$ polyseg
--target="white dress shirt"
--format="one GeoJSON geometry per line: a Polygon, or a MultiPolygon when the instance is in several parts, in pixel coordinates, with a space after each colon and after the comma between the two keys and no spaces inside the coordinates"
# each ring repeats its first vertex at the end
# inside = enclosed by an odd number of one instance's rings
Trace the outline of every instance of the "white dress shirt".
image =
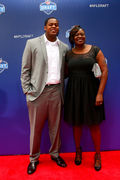
{"type": "Polygon", "coordinates": [[[46,46],[48,61],[48,76],[46,84],[56,84],[60,83],[60,63],[59,59],[60,61],[59,56],[59,47],[58,45],[59,41],[57,37],[57,40],[54,42],[52,42],[47,39],[45,35],[44,36],[46,46]]]}

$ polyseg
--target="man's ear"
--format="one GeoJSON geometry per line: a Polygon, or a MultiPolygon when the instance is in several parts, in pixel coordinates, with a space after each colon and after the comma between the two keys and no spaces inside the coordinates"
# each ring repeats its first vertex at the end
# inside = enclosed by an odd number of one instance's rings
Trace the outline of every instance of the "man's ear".
{"type": "Polygon", "coordinates": [[[46,26],[44,26],[44,30],[46,31],[46,26]]]}

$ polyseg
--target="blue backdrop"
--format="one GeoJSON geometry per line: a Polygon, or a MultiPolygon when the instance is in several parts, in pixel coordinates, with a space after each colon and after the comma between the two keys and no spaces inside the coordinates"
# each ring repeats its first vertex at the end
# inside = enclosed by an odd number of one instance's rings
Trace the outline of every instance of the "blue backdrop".
{"type": "MultiPolygon", "coordinates": [[[[101,124],[102,138],[101,150],[116,150],[120,149],[120,85],[119,81],[120,73],[120,62],[119,57],[120,49],[119,45],[120,39],[120,23],[119,19],[120,13],[120,1],[116,0],[44,0],[0,0],[0,155],[15,154],[29,154],[29,124],[28,113],[25,98],[22,91],[20,79],[22,56],[26,41],[28,38],[32,38],[41,35],[44,31],[43,26],[46,18],[53,16],[59,19],[60,23],[60,29],[59,38],[63,41],[68,44],[67,33],[71,27],[76,24],[80,24],[86,31],[87,43],[96,45],[100,47],[108,61],[109,76],[104,95],[105,97],[106,120],[101,124]]],[[[75,150],[73,138],[72,130],[62,119],[61,126],[61,135],[62,141],[61,152],[71,152],[75,150]]],[[[88,127],[83,128],[82,142],[83,151],[93,151],[94,148],[88,127]]],[[[43,128],[43,133],[41,145],[41,153],[47,153],[50,146],[47,123],[47,121],[44,130],[43,128]]]]}

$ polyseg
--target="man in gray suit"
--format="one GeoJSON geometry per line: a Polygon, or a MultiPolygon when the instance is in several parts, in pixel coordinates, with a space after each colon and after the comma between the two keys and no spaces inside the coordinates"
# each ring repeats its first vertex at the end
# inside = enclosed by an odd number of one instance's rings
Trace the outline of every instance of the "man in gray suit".
{"type": "Polygon", "coordinates": [[[56,162],[60,167],[66,167],[65,161],[59,156],[60,142],[60,126],[61,112],[63,103],[63,99],[64,69],[64,63],[65,55],[68,49],[68,46],[62,42],[57,38],[59,31],[59,23],[57,19],[53,17],[46,19],[44,28],[45,32],[42,36],[28,40],[25,47],[23,55],[22,63],[21,80],[23,91],[26,96],[30,122],[30,162],[28,166],[27,173],[30,174],[34,173],[38,164],[39,164],[40,148],[41,133],[46,119],[48,119],[49,133],[51,145],[49,152],[52,160],[56,162]]]}

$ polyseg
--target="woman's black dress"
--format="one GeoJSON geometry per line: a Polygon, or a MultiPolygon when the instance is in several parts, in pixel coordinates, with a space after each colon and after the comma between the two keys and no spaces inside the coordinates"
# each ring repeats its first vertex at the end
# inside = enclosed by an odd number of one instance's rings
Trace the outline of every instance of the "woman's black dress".
{"type": "Polygon", "coordinates": [[[66,55],[66,63],[68,70],[68,77],[69,77],[66,89],[65,96],[64,117],[65,121],[70,124],[74,126],[75,125],[82,125],[84,124],[89,125],[93,125],[100,124],[105,118],[104,108],[104,104],[103,104],[99,106],[95,106],[95,101],[100,82],[98,78],[95,78],[94,73],[93,75],[92,69],[95,62],[96,64],[96,56],[100,49],[96,46],[92,46],[88,53],[82,54],[74,54],[71,49],[66,55]]]}

